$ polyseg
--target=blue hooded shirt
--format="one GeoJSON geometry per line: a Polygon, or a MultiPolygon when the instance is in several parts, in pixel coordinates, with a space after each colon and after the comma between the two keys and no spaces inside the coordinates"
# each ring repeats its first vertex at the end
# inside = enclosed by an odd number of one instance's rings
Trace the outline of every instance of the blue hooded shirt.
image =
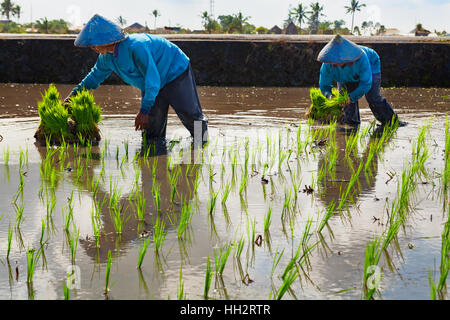
{"type": "Polygon", "coordinates": [[[320,72],[320,76],[319,85],[322,93],[326,96],[331,95],[334,80],[341,83],[355,82],[359,82],[359,86],[349,94],[350,99],[354,102],[358,100],[370,90],[372,86],[372,76],[377,75],[381,73],[381,65],[379,55],[373,49],[363,46],[359,46],[364,52],[362,56],[351,65],[347,65],[343,68],[339,66],[333,67],[331,64],[323,63],[320,72]]]}
{"type": "Polygon", "coordinates": [[[125,82],[141,90],[142,94],[140,113],[144,114],[148,114],[150,109],[154,106],[155,100],[159,92],[165,85],[174,80],[188,68],[189,64],[189,58],[174,44],[160,36],[145,34],[131,34],[123,41],[116,44],[114,49],[114,53],[100,54],[95,65],[87,76],[74,89],[75,92],[84,87],[86,90],[95,89],[114,71],[125,82]]]}

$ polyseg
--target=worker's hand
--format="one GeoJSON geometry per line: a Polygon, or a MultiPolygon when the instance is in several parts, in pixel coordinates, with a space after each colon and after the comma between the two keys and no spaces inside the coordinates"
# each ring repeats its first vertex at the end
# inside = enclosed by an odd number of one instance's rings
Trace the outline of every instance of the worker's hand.
{"type": "Polygon", "coordinates": [[[64,100],[63,103],[64,106],[68,106],[70,104],[70,100],[74,94],[72,91],[64,100]]]}
{"type": "Polygon", "coordinates": [[[345,106],[349,106],[350,105],[352,101],[351,100],[349,96],[346,102],[345,101],[345,106]]]}
{"type": "Polygon", "coordinates": [[[136,117],[135,120],[135,130],[144,130],[147,128],[149,121],[149,116],[141,113],[139,112],[136,117]]]}

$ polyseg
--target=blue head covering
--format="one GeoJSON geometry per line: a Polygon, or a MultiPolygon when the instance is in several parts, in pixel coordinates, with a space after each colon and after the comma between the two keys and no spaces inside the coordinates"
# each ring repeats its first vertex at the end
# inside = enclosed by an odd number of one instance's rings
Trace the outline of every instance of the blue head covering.
{"type": "Polygon", "coordinates": [[[363,50],[357,45],[351,41],[344,38],[339,35],[336,35],[320,52],[318,56],[317,60],[324,63],[348,63],[353,62],[359,59],[363,54],[363,50]]]}
{"type": "Polygon", "coordinates": [[[122,31],[121,27],[107,19],[97,14],[93,16],[83,28],[77,37],[75,41],[75,46],[84,47],[100,46],[105,45],[117,43],[122,41],[126,39],[127,35],[122,31]]]}

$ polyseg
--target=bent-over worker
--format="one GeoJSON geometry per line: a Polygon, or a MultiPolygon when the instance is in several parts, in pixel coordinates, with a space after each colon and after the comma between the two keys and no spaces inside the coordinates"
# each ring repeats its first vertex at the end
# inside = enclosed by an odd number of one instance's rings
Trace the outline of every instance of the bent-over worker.
{"type": "Polygon", "coordinates": [[[373,49],[363,46],[359,46],[337,34],[319,53],[317,60],[323,63],[320,70],[320,77],[319,84],[322,94],[328,98],[332,97],[333,80],[337,81],[338,90],[345,88],[349,94],[349,99],[344,110],[344,123],[353,127],[360,125],[360,117],[358,101],[364,95],[375,118],[383,125],[398,120],[399,126],[403,126],[407,124],[399,120],[397,115],[387,100],[381,96],[380,92],[381,82],[381,65],[379,55],[373,49]]]}
{"type": "Polygon", "coordinates": [[[89,47],[99,54],[96,63],[89,73],[73,90],[65,101],[69,101],[70,97],[83,88],[88,89],[96,89],[113,71],[127,83],[141,90],[142,99],[139,111],[135,119],[135,130],[142,130],[148,142],[165,145],[168,110],[169,105],[171,105],[185,127],[200,145],[207,141],[207,118],[203,115],[189,58],[176,45],[162,37],[143,33],[126,35],[118,25],[99,15],[94,15],[80,32],[75,41],[75,45],[81,47],[89,47]]]}

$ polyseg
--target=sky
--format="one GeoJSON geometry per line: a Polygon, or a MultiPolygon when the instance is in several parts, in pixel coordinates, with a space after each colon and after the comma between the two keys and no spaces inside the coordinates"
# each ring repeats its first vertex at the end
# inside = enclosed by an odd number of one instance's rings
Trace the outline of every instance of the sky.
{"type": "MultiPolygon", "coordinates": [[[[128,25],[137,22],[143,25],[147,23],[150,28],[155,27],[155,20],[152,14],[152,10],[158,10],[161,14],[156,21],[156,27],[173,26],[179,26],[193,30],[202,29],[200,16],[203,11],[211,12],[210,7],[210,0],[78,0],[12,0],[22,7],[21,19],[13,18],[13,20],[23,23],[46,17],[50,19],[64,19],[76,26],[80,26],[87,22],[96,13],[113,20],[122,15],[128,25]]],[[[403,33],[409,33],[417,23],[422,23],[423,27],[431,31],[437,30],[450,32],[450,0],[359,0],[367,6],[355,14],[355,25],[360,25],[364,21],[370,20],[381,24],[388,28],[397,28],[403,33]]],[[[304,6],[308,6],[314,1],[276,0],[214,0],[213,12],[214,16],[233,14],[241,11],[244,16],[250,16],[249,23],[270,28],[276,25],[281,27],[288,14],[289,10],[302,2],[304,6]]],[[[343,19],[346,27],[351,27],[351,15],[346,13],[344,6],[350,5],[350,0],[318,0],[324,8],[325,20],[331,21],[343,19]]]]}

